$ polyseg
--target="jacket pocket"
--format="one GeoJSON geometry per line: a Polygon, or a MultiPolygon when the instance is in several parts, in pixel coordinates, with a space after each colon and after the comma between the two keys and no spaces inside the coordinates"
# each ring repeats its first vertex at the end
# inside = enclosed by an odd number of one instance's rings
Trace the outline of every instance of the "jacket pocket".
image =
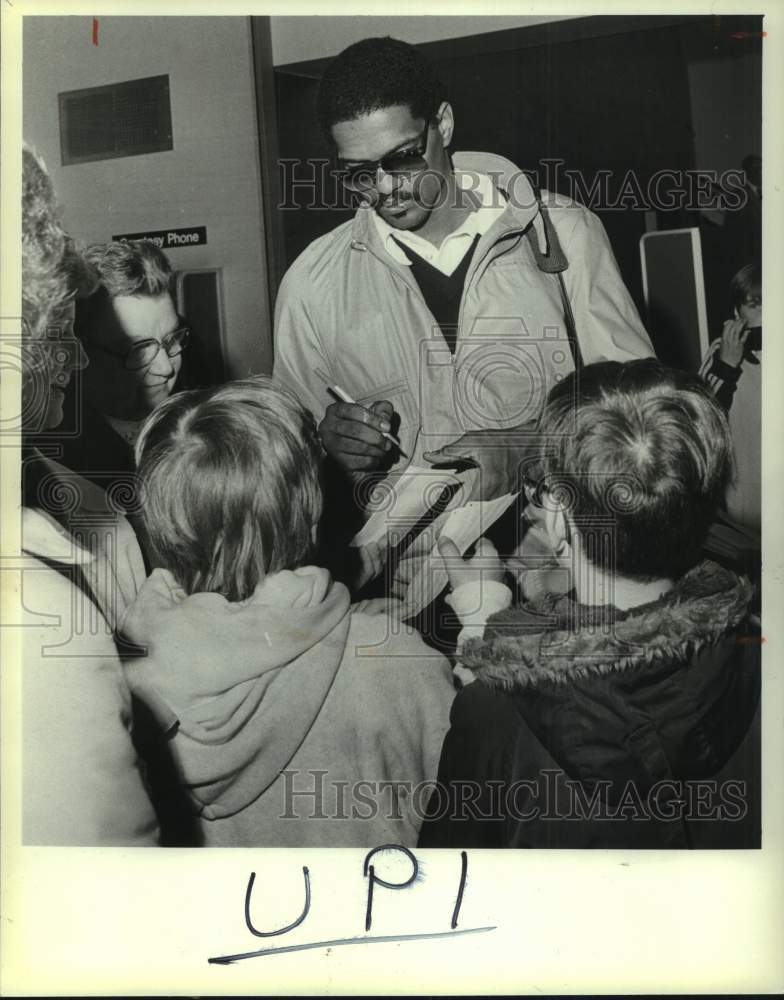
{"type": "Polygon", "coordinates": [[[382,400],[388,400],[393,406],[396,413],[399,417],[401,429],[418,427],[419,421],[419,413],[412,393],[407,383],[398,381],[391,383],[383,384],[376,387],[367,395],[357,399],[359,403],[366,407],[370,408],[375,401],[382,400]]]}

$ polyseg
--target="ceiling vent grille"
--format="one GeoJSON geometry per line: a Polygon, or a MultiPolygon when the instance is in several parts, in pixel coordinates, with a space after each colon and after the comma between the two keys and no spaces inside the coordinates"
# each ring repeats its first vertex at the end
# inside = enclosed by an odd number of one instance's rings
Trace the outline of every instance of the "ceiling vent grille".
{"type": "Polygon", "coordinates": [[[66,165],[171,150],[173,146],[168,74],[58,94],[62,163],[66,165]]]}

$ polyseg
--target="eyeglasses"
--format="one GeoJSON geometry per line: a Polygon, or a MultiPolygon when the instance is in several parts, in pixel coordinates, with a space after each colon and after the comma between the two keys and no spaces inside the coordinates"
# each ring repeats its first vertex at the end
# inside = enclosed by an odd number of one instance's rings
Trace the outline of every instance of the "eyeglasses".
{"type": "Polygon", "coordinates": [[[547,491],[547,487],[543,477],[538,473],[538,469],[534,474],[533,470],[526,470],[521,472],[520,480],[527,504],[535,508],[540,509],[544,508],[545,504],[543,494],[547,491]]]}
{"type": "Polygon", "coordinates": [[[431,124],[429,119],[416,145],[409,148],[387,154],[378,160],[369,160],[358,163],[340,159],[336,160],[341,181],[347,189],[358,192],[364,192],[374,187],[377,181],[378,171],[395,176],[405,176],[421,171],[428,166],[425,156],[428,142],[428,134],[431,124]]]}
{"type": "MultiPolygon", "coordinates": [[[[521,476],[521,483],[528,506],[539,512],[549,508],[548,502],[545,498],[545,494],[550,494],[550,504],[558,501],[564,487],[557,484],[550,486],[542,475],[536,478],[527,471],[522,471],[521,476]]],[[[572,533],[569,514],[564,512],[563,526],[565,543],[572,544],[572,533]]],[[[542,514],[527,518],[524,510],[523,517],[531,524],[539,520],[542,514]]],[[[551,510],[557,509],[550,506],[551,510]]]]}
{"type": "Polygon", "coordinates": [[[553,488],[547,481],[541,470],[534,467],[530,470],[521,471],[520,479],[527,506],[540,510],[549,509],[553,503],[559,501],[561,491],[557,485],[553,488]]]}
{"type": "Polygon", "coordinates": [[[161,340],[150,338],[134,343],[127,352],[122,353],[114,351],[94,341],[82,340],[84,344],[123,361],[126,370],[133,371],[139,371],[152,366],[162,348],[170,359],[179,356],[187,345],[190,337],[190,328],[178,317],[182,325],[164,336],[161,340]]]}

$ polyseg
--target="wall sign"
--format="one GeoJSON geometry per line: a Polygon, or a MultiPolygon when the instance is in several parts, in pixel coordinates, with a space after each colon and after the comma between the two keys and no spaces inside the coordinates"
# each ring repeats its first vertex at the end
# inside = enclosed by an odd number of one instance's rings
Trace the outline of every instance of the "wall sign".
{"type": "Polygon", "coordinates": [[[129,234],[114,235],[110,238],[114,241],[149,240],[163,250],[179,248],[207,243],[207,231],[205,226],[156,231],[151,231],[129,234]]]}

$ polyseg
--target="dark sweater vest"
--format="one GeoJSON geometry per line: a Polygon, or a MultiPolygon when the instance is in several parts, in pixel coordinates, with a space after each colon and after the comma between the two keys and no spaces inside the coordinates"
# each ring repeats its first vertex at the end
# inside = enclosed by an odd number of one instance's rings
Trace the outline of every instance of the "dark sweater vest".
{"type": "Polygon", "coordinates": [[[451,354],[455,352],[460,304],[466,276],[480,237],[476,235],[460,263],[451,275],[447,275],[436,268],[410,248],[393,237],[397,245],[404,253],[410,262],[412,272],[428,307],[432,313],[449,347],[451,354]]]}

